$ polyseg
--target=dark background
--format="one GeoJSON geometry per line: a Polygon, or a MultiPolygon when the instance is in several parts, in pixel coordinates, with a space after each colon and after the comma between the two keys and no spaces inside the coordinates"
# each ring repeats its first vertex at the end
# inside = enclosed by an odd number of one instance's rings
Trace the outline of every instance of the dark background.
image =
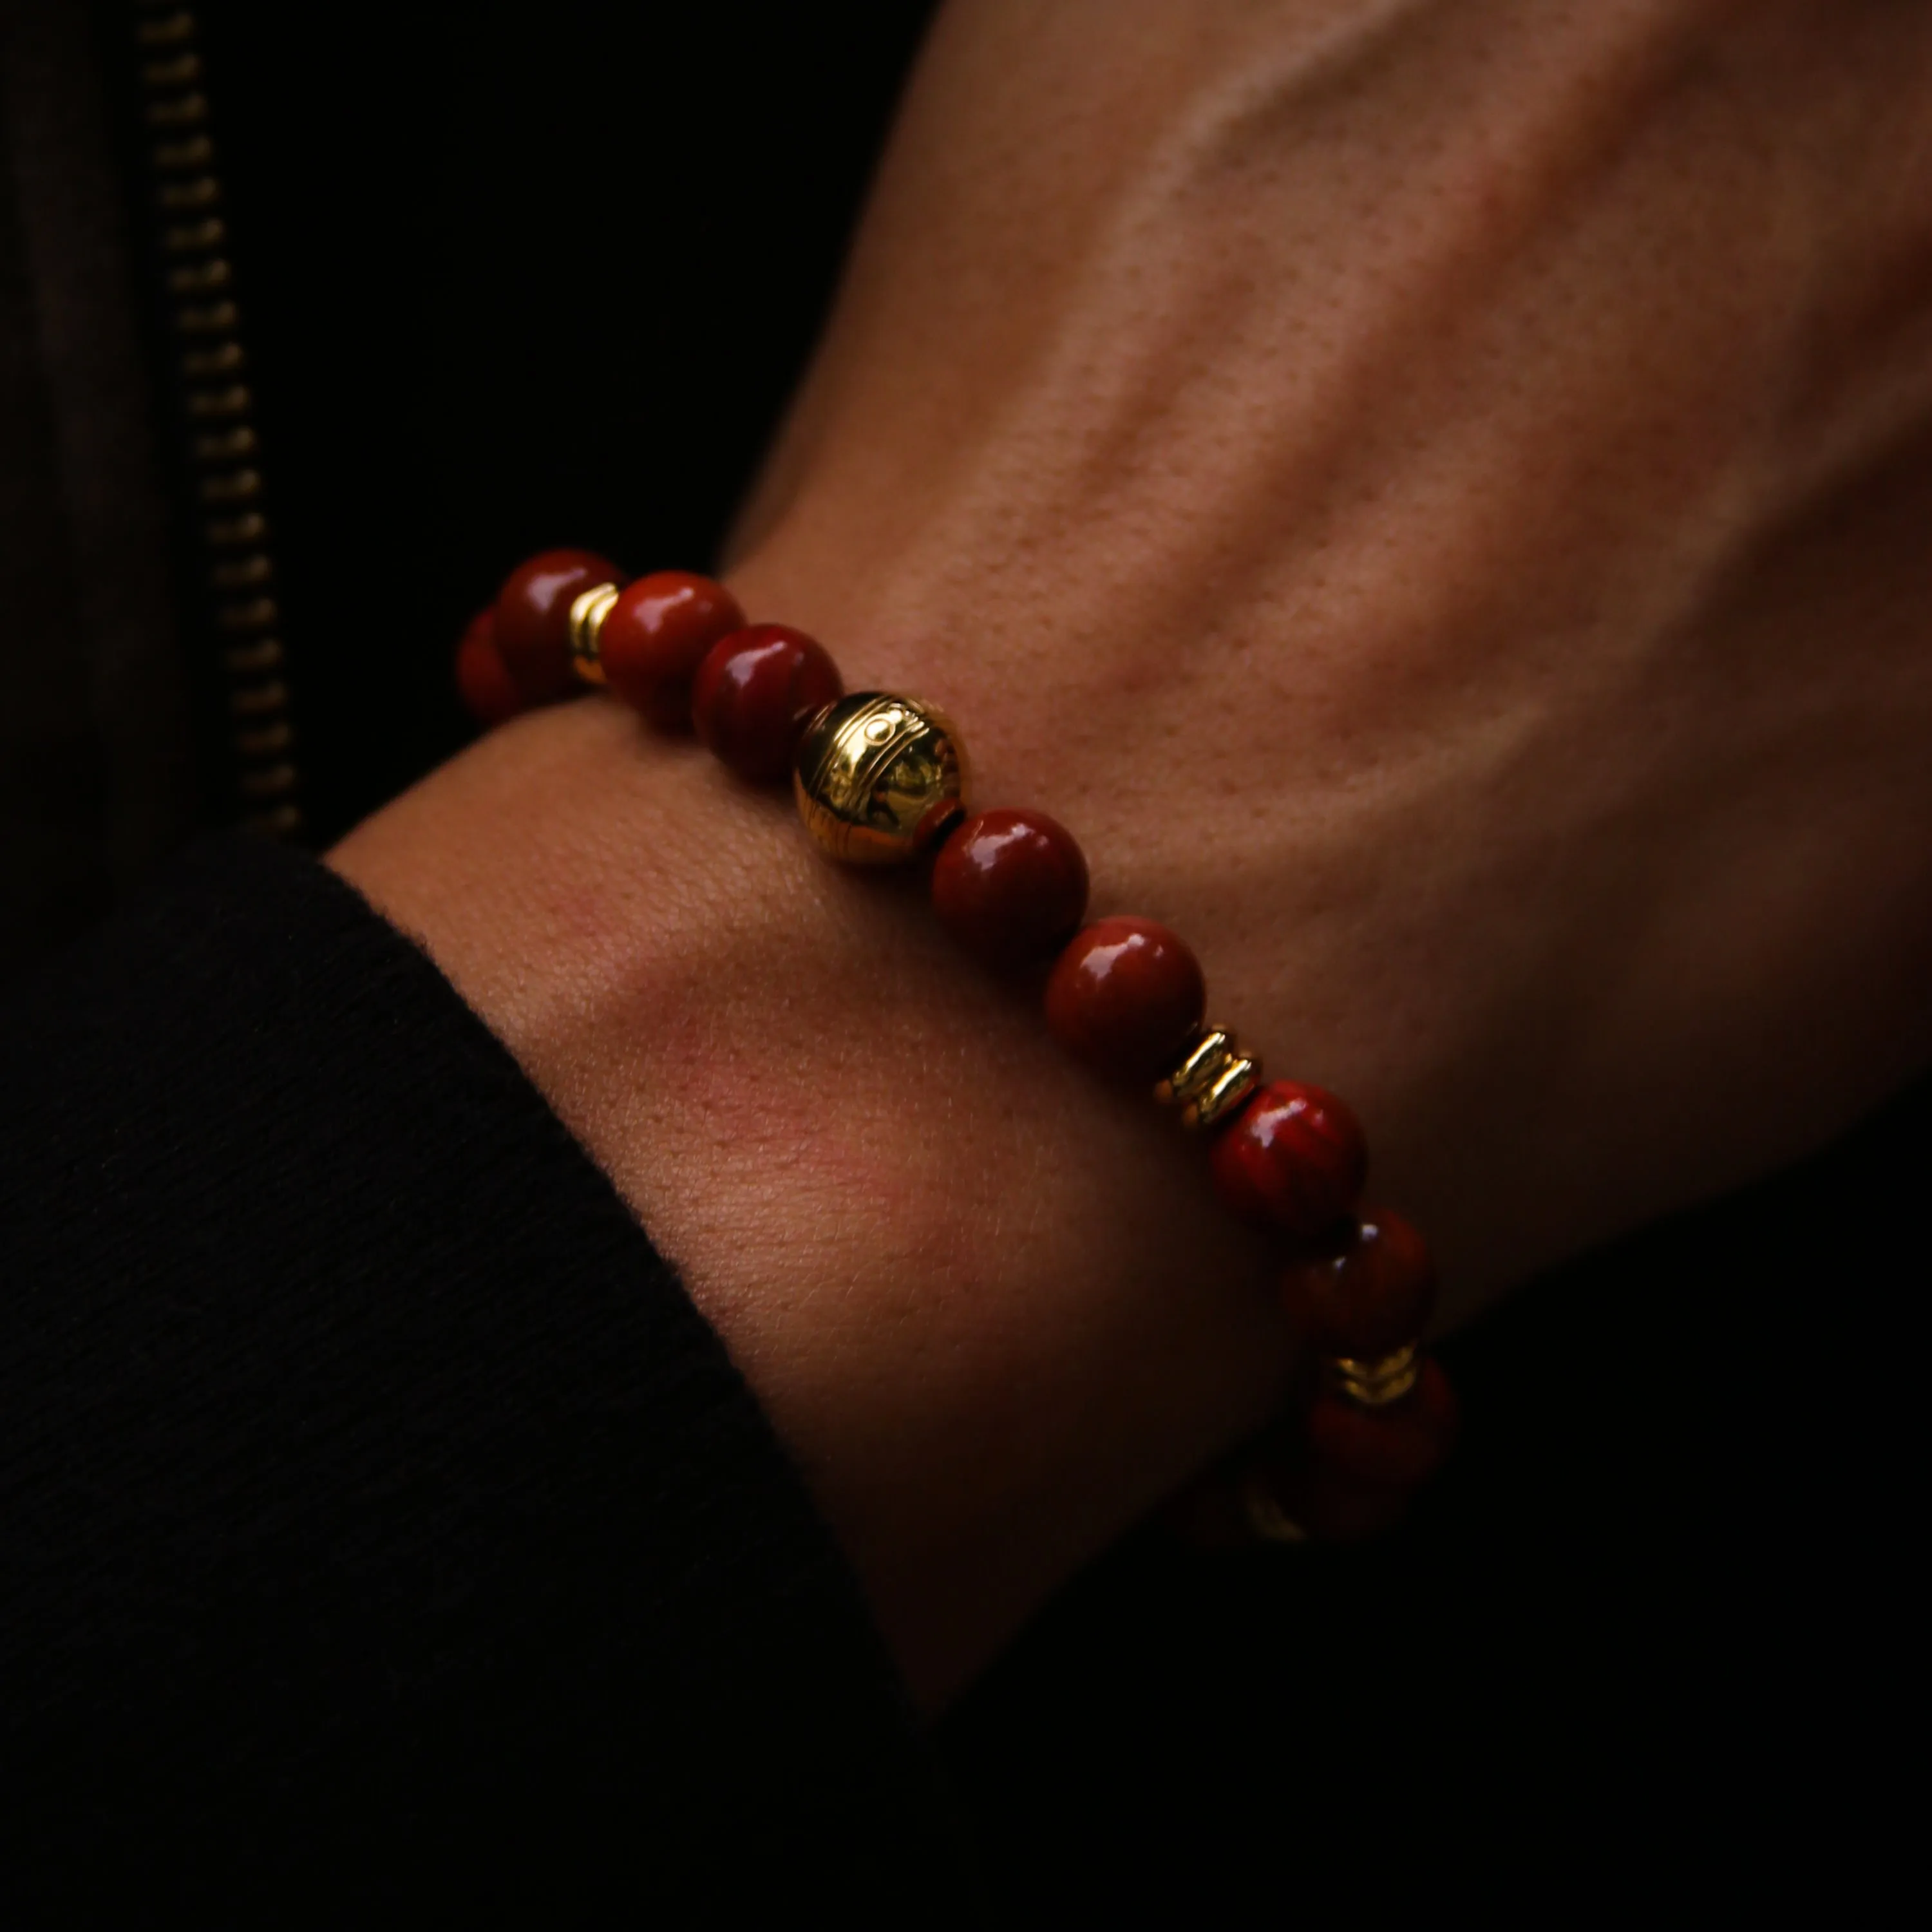
{"type": "MultiPolygon", "coordinates": [[[[1922,1264],[1915,1246],[1932,1101],[1922,1088],[1816,1163],[1564,1270],[1448,1346],[1468,1414],[1462,1453],[1407,1531],[1371,1550],[1184,1554],[1150,1532],[1130,1540],[1057,1604],[941,1729],[959,1796],[1013,1922],[1223,1924],[1337,1906],[1373,1922],[1444,1901],[1574,1916],[1601,1898],[1784,1902],[1817,1883],[1843,1908],[1910,1832],[1900,1762],[1917,1737],[1912,1676],[1922,1264]]],[[[260,407],[310,836],[335,833],[464,740],[447,665],[460,625],[520,556],[557,542],[600,548],[634,571],[709,560],[812,342],[926,6],[548,4],[269,9],[223,0],[198,7],[260,407]]],[[[102,44],[122,80],[128,10],[101,8],[102,44]]]]}
{"type": "Polygon", "coordinates": [[[558,543],[600,549],[633,571],[707,562],[812,344],[898,87],[930,9],[922,5],[436,4],[292,10],[217,1],[196,8],[264,446],[308,818],[318,840],[341,832],[467,736],[448,676],[453,639],[523,556],[558,543]]]}

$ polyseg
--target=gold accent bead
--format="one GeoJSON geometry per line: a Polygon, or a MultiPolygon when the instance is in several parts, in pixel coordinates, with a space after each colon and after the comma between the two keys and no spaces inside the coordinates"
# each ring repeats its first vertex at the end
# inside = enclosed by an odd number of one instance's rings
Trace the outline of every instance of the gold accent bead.
{"type": "Polygon", "coordinates": [[[1406,1396],[1414,1387],[1420,1373],[1421,1360],[1416,1346],[1411,1343],[1384,1357],[1368,1360],[1340,1357],[1333,1358],[1329,1364],[1332,1381],[1338,1393],[1364,1408],[1374,1408],[1389,1406],[1406,1396]]]}
{"type": "Polygon", "coordinates": [[[599,642],[603,622],[620,595],[620,586],[608,582],[587,588],[574,599],[569,610],[568,628],[572,663],[578,677],[584,682],[601,686],[608,682],[599,657],[599,642]]]}
{"type": "Polygon", "coordinates": [[[807,725],[794,759],[794,794],[801,817],[815,842],[832,856],[853,864],[884,864],[907,860],[935,843],[964,812],[970,771],[958,731],[941,711],[916,700],[878,692],[850,694],[823,709],[807,725]]]}
{"type": "Polygon", "coordinates": [[[1172,1071],[1154,1086],[1154,1097],[1162,1104],[1180,1106],[1182,1124],[1191,1131],[1206,1130],[1222,1118],[1250,1094],[1261,1078],[1262,1069],[1258,1057],[1247,1054],[1232,1034],[1220,1029],[1208,1026],[1197,1034],[1172,1071]]]}

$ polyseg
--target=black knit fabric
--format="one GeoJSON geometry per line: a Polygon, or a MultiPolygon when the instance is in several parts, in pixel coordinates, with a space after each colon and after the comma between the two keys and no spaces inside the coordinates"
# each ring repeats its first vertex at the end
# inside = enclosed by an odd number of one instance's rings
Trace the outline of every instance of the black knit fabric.
{"type": "Polygon", "coordinates": [[[202,848],[158,891],[0,1010],[0,1684],[9,1894],[70,1904],[322,1918],[395,1905],[518,1906],[551,1922],[583,1910],[680,1924],[830,1900],[848,1918],[950,1923],[962,1886],[944,1798],[852,1579],[740,1380],[622,1203],[432,965],[314,862],[242,840],[202,848]]]}

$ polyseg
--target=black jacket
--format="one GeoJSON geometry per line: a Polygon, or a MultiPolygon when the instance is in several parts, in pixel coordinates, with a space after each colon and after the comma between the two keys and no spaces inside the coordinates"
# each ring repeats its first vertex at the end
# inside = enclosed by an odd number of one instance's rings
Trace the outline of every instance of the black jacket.
{"type": "Polygon", "coordinates": [[[324,840],[460,740],[446,676],[450,642],[516,556],[552,542],[587,543],[636,568],[704,561],[807,345],[922,8],[193,8],[16,0],[4,12],[7,194],[0,206],[0,965],[26,974],[0,1009],[0,1918],[270,1919],[481,1910],[739,1923],[785,1910],[924,1926],[988,1905],[995,1922],[1235,1923],[1233,1898],[1303,1910],[1532,1898],[1557,1856],[1567,1898],[1616,1884],[1790,1895],[1809,1856],[1844,1890],[1881,1865],[1913,1597],[1905,1582],[1918,1491],[1916,1223],[1932,1100],[1922,1089],[1814,1163],[1568,1268],[1448,1347],[1468,1414],[1463,1450],[1409,1528],[1368,1552],[1192,1556],[1136,1536],[1073,1588],[930,1738],[912,1724],[850,1576],[742,1386],[628,1212],[434,970],[311,862],[255,837],[163,862],[200,827],[243,818],[297,844],[324,840]],[[120,908],[76,953],[49,950],[120,908]]]}

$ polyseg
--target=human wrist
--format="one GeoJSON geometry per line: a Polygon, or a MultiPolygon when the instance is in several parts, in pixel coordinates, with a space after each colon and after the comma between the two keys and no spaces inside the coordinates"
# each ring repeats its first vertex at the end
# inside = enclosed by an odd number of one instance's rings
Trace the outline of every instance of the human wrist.
{"type": "Polygon", "coordinates": [[[1291,1360],[1253,1244],[1216,1213],[1198,1170],[1175,1160],[1170,1136],[1053,1053],[1030,1006],[955,958],[901,886],[825,867],[807,849],[788,809],[734,784],[689,746],[642,738],[616,706],[590,702],[523,722],[460,758],[344,842],[333,862],[431,952],[632,1204],[740,1365],[844,1544],[916,1687],[943,1696],[1078,1562],[1269,1412],[1291,1360]]]}

